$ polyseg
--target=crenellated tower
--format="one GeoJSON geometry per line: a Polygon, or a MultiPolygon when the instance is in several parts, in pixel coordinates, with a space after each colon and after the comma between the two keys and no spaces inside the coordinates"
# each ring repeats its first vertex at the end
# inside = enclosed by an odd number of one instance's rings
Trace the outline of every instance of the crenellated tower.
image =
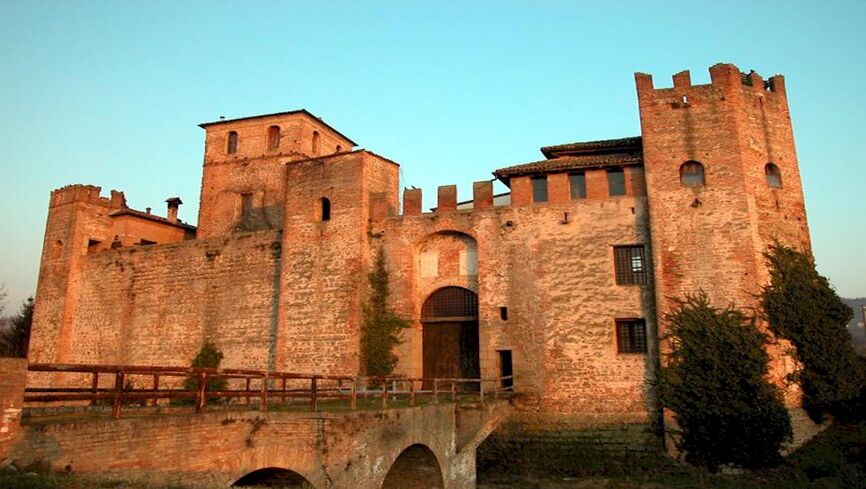
{"type": "Polygon", "coordinates": [[[670,310],[671,299],[703,289],[718,306],[732,304],[747,308],[755,305],[757,293],[768,278],[763,253],[775,241],[809,251],[810,242],[784,80],[780,74],[766,80],[756,73],[744,74],[733,64],[717,64],[710,68],[711,84],[692,85],[688,70],[674,75],[672,88],[654,88],[651,75],[640,73],[635,74],[639,103],[655,274],[656,297],[660,316],[670,310]]]}

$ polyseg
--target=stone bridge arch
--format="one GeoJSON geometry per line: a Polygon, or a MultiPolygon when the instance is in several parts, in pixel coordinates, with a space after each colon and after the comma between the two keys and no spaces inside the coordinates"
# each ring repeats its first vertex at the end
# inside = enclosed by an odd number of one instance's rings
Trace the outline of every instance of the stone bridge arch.
{"type": "Polygon", "coordinates": [[[292,470],[278,467],[268,467],[252,471],[245,475],[233,483],[231,487],[273,487],[286,488],[309,489],[317,489],[314,485],[302,475],[292,470]]]}
{"type": "Polygon", "coordinates": [[[382,489],[444,489],[445,485],[441,466],[434,452],[425,445],[415,443],[403,450],[391,466],[382,485],[382,489]]]}

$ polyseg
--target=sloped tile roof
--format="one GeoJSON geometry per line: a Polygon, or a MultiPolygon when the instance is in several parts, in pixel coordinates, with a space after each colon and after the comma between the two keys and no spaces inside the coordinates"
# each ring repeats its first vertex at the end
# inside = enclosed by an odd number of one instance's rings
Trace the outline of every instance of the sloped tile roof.
{"type": "Polygon", "coordinates": [[[642,146],[642,139],[640,136],[615,139],[579,142],[542,147],[541,150],[542,154],[549,159],[566,155],[573,155],[576,153],[590,153],[625,150],[640,150],[642,146]]]}

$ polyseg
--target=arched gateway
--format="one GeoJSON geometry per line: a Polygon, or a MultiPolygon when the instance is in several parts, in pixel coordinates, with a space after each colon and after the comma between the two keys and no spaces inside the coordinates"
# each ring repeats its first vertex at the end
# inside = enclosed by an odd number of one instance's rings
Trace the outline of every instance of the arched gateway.
{"type": "MultiPolygon", "coordinates": [[[[477,295],[470,290],[461,287],[450,286],[439,289],[429,296],[422,307],[421,316],[423,331],[423,378],[476,378],[480,377],[479,354],[478,306],[477,295]]],[[[478,387],[464,385],[463,387],[478,387]]]]}

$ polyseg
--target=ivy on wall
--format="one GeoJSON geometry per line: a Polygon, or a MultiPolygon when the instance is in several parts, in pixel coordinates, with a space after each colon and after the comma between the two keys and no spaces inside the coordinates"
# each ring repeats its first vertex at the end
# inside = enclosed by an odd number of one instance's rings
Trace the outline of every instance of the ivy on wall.
{"type": "Polygon", "coordinates": [[[386,267],[384,251],[380,250],[377,254],[371,271],[367,274],[370,287],[370,295],[367,302],[363,308],[363,320],[361,334],[361,349],[362,365],[365,375],[372,376],[386,376],[392,373],[398,359],[393,350],[401,343],[401,331],[410,325],[409,321],[399,317],[389,305],[390,290],[389,283],[389,275],[386,267]]]}
{"type": "Polygon", "coordinates": [[[683,451],[687,462],[708,467],[712,470],[726,464],[755,468],[773,465],[781,461],[780,448],[792,435],[791,421],[777,387],[768,381],[769,356],[765,348],[769,338],[756,327],[754,319],[731,307],[720,309],[712,307],[704,292],[677,302],[676,308],[664,317],[670,327],[666,339],[670,340],[671,349],[660,375],[660,393],[663,405],[674,412],[682,432],[678,448],[683,451]]]}
{"type": "Polygon", "coordinates": [[[812,257],[787,246],[776,244],[765,255],[769,266],[771,282],[762,291],[762,304],[771,331],[779,337],[790,341],[795,348],[793,352],[801,367],[792,377],[802,386],[804,407],[813,420],[820,421],[828,414],[845,417],[863,416],[864,387],[866,383],[866,368],[854,349],[847,326],[853,315],[852,309],[841,300],[826,278],[817,273],[812,257]]]}

